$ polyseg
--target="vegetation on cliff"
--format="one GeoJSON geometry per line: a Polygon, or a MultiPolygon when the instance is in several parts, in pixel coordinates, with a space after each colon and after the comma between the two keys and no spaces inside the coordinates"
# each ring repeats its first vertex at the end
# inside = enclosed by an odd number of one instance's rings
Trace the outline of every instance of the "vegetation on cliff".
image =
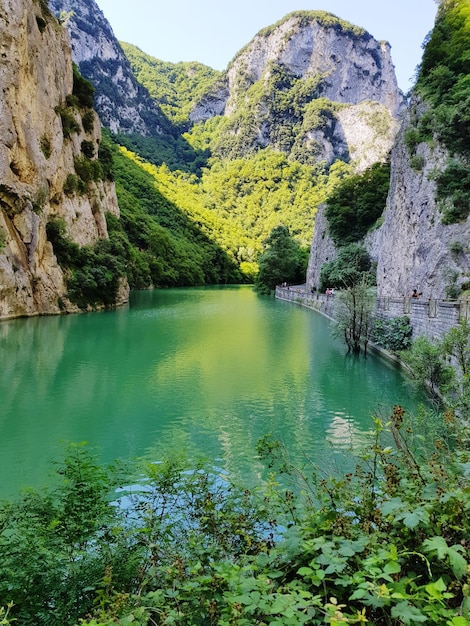
{"type": "Polygon", "coordinates": [[[468,53],[470,46],[470,7],[467,0],[442,0],[439,6],[435,27],[425,43],[423,57],[419,71],[416,89],[429,106],[428,111],[418,119],[417,126],[408,131],[407,142],[412,154],[420,141],[431,142],[436,139],[444,145],[449,152],[449,158],[445,169],[436,175],[438,199],[442,202],[444,223],[455,223],[466,219],[470,213],[470,177],[469,173],[470,153],[470,61],[468,53]]]}
{"type": "Polygon", "coordinates": [[[363,173],[354,175],[344,180],[330,196],[327,201],[326,210],[329,234],[338,247],[362,240],[384,211],[390,184],[390,163],[377,163],[363,173]]]}

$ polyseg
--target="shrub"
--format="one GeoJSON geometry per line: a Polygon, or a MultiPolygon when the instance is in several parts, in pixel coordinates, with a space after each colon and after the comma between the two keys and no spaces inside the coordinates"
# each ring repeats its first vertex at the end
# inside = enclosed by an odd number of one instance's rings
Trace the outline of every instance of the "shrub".
{"type": "Polygon", "coordinates": [[[83,155],[84,156],[75,157],[74,164],[76,172],[81,181],[86,184],[93,181],[97,181],[103,179],[103,170],[100,161],[93,159],[91,159],[83,155]]]}
{"type": "Polygon", "coordinates": [[[48,136],[44,135],[41,139],[40,146],[43,153],[46,159],[49,159],[51,155],[52,151],[51,141],[50,140],[48,136]]]}
{"type": "Polygon", "coordinates": [[[69,174],[66,179],[64,183],[63,189],[64,193],[68,196],[73,196],[76,192],[80,190],[80,181],[78,177],[74,174],[69,174]]]}
{"type": "Polygon", "coordinates": [[[420,171],[424,168],[425,162],[425,161],[424,157],[418,155],[414,155],[409,159],[410,167],[415,171],[420,171]]]}
{"type": "Polygon", "coordinates": [[[98,158],[99,162],[100,162],[104,178],[108,180],[114,180],[113,169],[113,153],[111,148],[105,140],[99,145],[98,158]]]}
{"type": "Polygon", "coordinates": [[[398,405],[388,415],[374,417],[365,449],[354,459],[352,472],[326,476],[311,465],[294,466],[284,445],[267,434],[259,443],[256,451],[273,473],[264,491],[249,490],[221,480],[211,469],[176,458],[139,468],[139,489],[113,491],[117,485],[128,484],[120,471],[102,468],[84,446],[71,446],[57,467],[55,483],[50,489],[26,493],[16,501],[0,505],[1,534],[0,593],[9,619],[25,626],[92,626],[174,624],[181,626],[270,624],[282,626],[360,624],[411,626],[422,623],[451,626],[470,625],[467,512],[470,507],[467,452],[461,446],[462,427],[447,413],[444,421],[432,414],[422,414],[415,424],[398,405]],[[114,506],[108,504],[111,493],[114,506]]]}
{"type": "Polygon", "coordinates": [[[439,344],[430,341],[426,338],[420,335],[414,342],[409,350],[402,353],[401,357],[406,364],[410,367],[410,376],[417,384],[423,388],[428,388],[436,397],[441,389],[446,387],[451,382],[453,375],[453,368],[442,360],[442,350],[439,344]]]}
{"type": "Polygon", "coordinates": [[[95,155],[95,146],[94,142],[86,140],[84,140],[81,144],[81,151],[84,156],[90,159],[93,159],[95,155]]]}
{"type": "Polygon", "coordinates": [[[126,275],[126,262],[127,252],[118,236],[114,236],[108,240],[100,240],[93,246],[86,246],[80,247],[67,236],[65,222],[60,219],[52,219],[47,224],[46,231],[60,265],[67,270],[67,286],[69,299],[83,309],[103,305],[109,307],[115,304],[117,294],[121,277],[126,275]]]}
{"type": "Polygon", "coordinates": [[[370,257],[365,247],[356,243],[352,243],[339,249],[337,258],[322,265],[320,272],[320,291],[324,291],[330,287],[341,289],[347,287],[351,287],[361,282],[366,275],[367,281],[370,285],[374,284],[375,279],[372,271],[372,265],[370,257]]]}
{"type": "Polygon", "coordinates": [[[94,93],[95,89],[91,82],[83,77],[80,73],[77,65],[73,63],[73,94],[77,99],[77,103],[80,108],[88,108],[92,109],[94,105],[94,93]]]}
{"type": "Polygon", "coordinates": [[[406,315],[400,317],[390,318],[385,320],[377,319],[375,321],[373,332],[373,340],[380,346],[388,350],[395,352],[406,350],[411,347],[412,339],[412,328],[410,320],[406,315]]]}
{"type": "Polygon", "coordinates": [[[94,129],[95,119],[95,115],[94,111],[90,109],[83,113],[82,118],[82,122],[83,128],[86,133],[91,133],[94,129]]]}
{"type": "Polygon", "coordinates": [[[77,121],[75,117],[75,113],[69,108],[60,107],[56,107],[55,111],[61,118],[63,132],[64,138],[68,138],[74,133],[80,132],[81,128],[77,121]]]}

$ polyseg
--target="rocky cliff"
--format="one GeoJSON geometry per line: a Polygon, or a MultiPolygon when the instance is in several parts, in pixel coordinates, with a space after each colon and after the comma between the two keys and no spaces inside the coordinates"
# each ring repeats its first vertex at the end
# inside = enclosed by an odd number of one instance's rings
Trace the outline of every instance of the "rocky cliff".
{"type": "MultiPolygon", "coordinates": [[[[406,144],[406,132],[411,128],[415,128],[428,107],[415,95],[408,107],[391,153],[391,176],[390,189],[383,215],[383,224],[366,236],[364,243],[377,267],[377,292],[379,296],[393,297],[408,296],[415,287],[426,298],[442,299],[455,297],[469,283],[470,269],[470,251],[468,245],[470,237],[470,218],[453,224],[444,224],[441,211],[436,198],[435,174],[444,169],[449,154],[439,142],[419,144],[412,159],[406,144]]],[[[317,212],[306,280],[309,289],[318,286],[321,266],[326,262],[335,258],[337,252],[334,243],[328,234],[328,226],[323,205],[317,212]]]]}
{"type": "Polygon", "coordinates": [[[2,88],[0,95],[0,318],[47,314],[76,309],[67,299],[63,270],[58,265],[51,243],[47,240],[46,225],[52,216],[63,220],[68,236],[79,245],[89,244],[107,236],[105,212],[119,213],[113,184],[105,180],[87,181],[80,192],[64,192],[68,182],[78,180],[76,164],[84,158],[83,149],[85,144],[91,161],[96,159],[101,136],[99,121],[92,109],[81,106],[73,94],[74,82],[69,38],[42,0],[2,0],[0,6],[0,81],[2,88]]]}
{"type": "Polygon", "coordinates": [[[92,82],[96,89],[95,106],[103,125],[109,128],[116,133],[135,133],[145,136],[155,136],[164,132],[173,133],[172,128],[159,107],[143,86],[138,83],[120,46],[116,39],[109,23],[94,0],[48,0],[52,11],[63,20],[70,34],[73,58],[83,75],[92,82]]]}
{"type": "Polygon", "coordinates": [[[414,287],[423,293],[423,297],[446,298],[458,293],[470,277],[470,260],[468,244],[470,237],[470,219],[447,225],[443,223],[440,208],[436,200],[435,171],[443,171],[447,158],[447,151],[438,143],[420,143],[417,149],[415,157],[412,161],[405,142],[405,135],[408,128],[416,126],[417,121],[424,113],[427,107],[415,97],[411,102],[392,153],[391,185],[384,216],[384,222],[380,229],[365,239],[372,256],[377,262],[377,289],[379,294],[386,296],[409,295],[414,287]],[[412,167],[417,161],[420,167],[412,167]]]}
{"type": "Polygon", "coordinates": [[[388,43],[377,41],[368,33],[326,12],[303,12],[291,13],[280,22],[260,32],[234,59],[224,75],[193,109],[190,117],[194,124],[222,114],[226,120],[225,138],[219,145],[219,153],[224,156],[237,156],[269,145],[288,153],[293,157],[308,162],[322,161],[333,162],[336,158],[355,161],[361,170],[381,158],[389,151],[396,129],[395,121],[403,105],[403,97],[398,88],[388,43]]]}

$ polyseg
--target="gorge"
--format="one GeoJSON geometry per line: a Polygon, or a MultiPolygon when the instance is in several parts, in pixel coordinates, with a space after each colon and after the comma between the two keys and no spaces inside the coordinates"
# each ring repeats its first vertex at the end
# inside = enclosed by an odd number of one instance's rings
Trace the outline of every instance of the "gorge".
{"type": "MultiPolygon", "coordinates": [[[[119,290],[112,286],[118,302],[126,299],[126,278],[131,286],[161,286],[251,280],[264,241],[273,227],[284,222],[303,246],[310,245],[316,209],[343,177],[386,158],[393,141],[405,101],[396,84],[389,48],[361,29],[323,12],[297,12],[261,32],[236,56],[226,73],[209,75],[205,94],[189,106],[183,135],[178,128],[132,74],[139,71],[134,53],[127,48],[134,67],[125,57],[104,16],[92,0],[70,3],[51,0],[50,7],[69,29],[73,57],[81,72],[95,84],[95,105],[101,121],[127,149],[140,152],[160,169],[148,171],[159,178],[157,204],[136,232],[130,211],[142,204],[142,194],[134,193],[117,169],[115,173],[120,208],[126,210],[122,226],[114,225],[110,253],[116,255],[117,237],[125,237],[136,253],[126,252],[125,269],[119,270],[119,290]],[[162,202],[189,216],[194,239],[189,246],[174,226],[181,218],[162,216],[162,202]],[[197,228],[208,242],[200,261],[201,271],[191,278],[180,271],[202,244],[197,228]],[[162,169],[165,157],[173,150],[183,170],[192,168],[198,178],[192,179],[162,169]],[[177,268],[158,269],[159,258],[179,259],[177,268]],[[209,155],[201,140],[213,155],[211,167],[197,174],[209,155]],[[235,186],[233,199],[224,198],[223,187],[235,186]],[[286,174],[277,181],[274,169],[280,165],[286,174]],[[273,181],[264,184],[262,168],[273,181]],[[219,130],[210,140],[211,127],[219,130]],[[229,201],[232,209],[219,210],[229,201]],[[156,218],[159,228],[149,225],[156,218]],[[153,249],[160,250],[155,261],[153,249]]],[[[108,235],[104,212],[117,215],[118,208],[111,181],[83,181],[87,191],[62,191],[77,173],[77,159],[90,158],[79,153],[91,138],[74,130],[66,137],[62,129],[63,150],[74,151],[60,180],[51,182],[43,172],[28,196],[41,195],[43,207],[27,217],[27,211],[17,210],[16,222],[38,223],[42,239],[51,218],[63,220],[65,229],[59,232],[82,247],[108,235]]],[[[15,241],[11,236],[11,227],[5,223],[2,232],[4,277],[2,318],[74,310],[84,306],[83,297],[68,301],[64,275],[74,285],[85,280],[99,282],[93,272],[81,273],[62,256],[50,272],[62,283],[43,296],[42,278],[28,267],[30,287],[26,290],[16,271],[15,241]],[[27,290],[29,303],[23,302],[27,290]]],[[[12,32],[22,34],[21,19],[37,23],[29,36],[42,37],[38,23],[46,25],[48,36],[66,35],[43,4],[23,2],[17,9],[18,21],[12,32]]],[[[70,56],[65,56],[61,72],[69,71],[69,83],[61,81],[64,90],[39,107],[57,127],[61,119],[56,111],[61,101],[67,115],[78,115],[66,104],[72,93],[70,56]]],[[[53,158],[36,149],[38,158],[57,171],[53,158]]],[[[29,241],[22,239],[20,244],[23,266],[27,263],[29,241]]],[[[47,138],[42,128],[32,130],[37,145],[47,138]]],[[[14,141],[5,142],[6,155],[17,149],[14,141]]],[[[97,158],[100,137],[96,134],[92,160],[97,158]]],[[[40,91],[48,94],[37,70],[36,81],[40,91]]],[[[133,156],[122,149],[116,155],[120,160],[133,156]]],[[[40,245],[51,252],[46,240],[40,245]]],[[[10,166],[8,177],[16,178],[10,166]]],[[[41,67],[53,62],[45,59],[41,67]]],[[[9,101],[8,111],[16,106],[9,101]]]]}

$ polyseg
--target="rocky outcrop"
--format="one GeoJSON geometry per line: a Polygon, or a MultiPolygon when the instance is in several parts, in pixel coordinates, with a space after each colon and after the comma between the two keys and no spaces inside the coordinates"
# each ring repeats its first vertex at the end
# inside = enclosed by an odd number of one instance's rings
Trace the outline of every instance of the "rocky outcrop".
{"type": "MultiPolygon", "coordinates": [[[[377,292],[379,296],[392,297],[408,296],[414,288],[423,293],[422,298],[453,299],[469,281],[470,271],[470,218],[459,223],[446,225],[442,221],[442,214],[436,200],[435,172],[443,169],[448,157],[444,148],[438,144],[420,143],[412,160],[404,140],[407,130],[415,125],[427,108],[415,96],[411,101],[396,139],[391,155],[391,175],[390,188],[380,228],[372,231],[366,236],[364,243],[377,267],[377,292]]],[[[324,213],[324,206],[317,213],[306,280],[308,289],[318,286],[321,267],[324,263],[335,258],[337,252],[328,232],[328,226],[324,213]]]]}
{"type": "Polygon", "coordinates": [[[88,182],[83,193],[66,195],[63,190],[67,180],[76,179],[75,160],[82,157],[83,142],[97,154],[101,135],[99,121],[91,109],[85,111],[71,102],[73,79],[70,45],[67,33],[48,10],[45,2],[33,0],[3,0],[0,6],[0,81],[3,86],[0,97],[0,319],[77,310],[67,299],[63,270],[58,265],[51,243],[47,240],[46,225],[52,216],[62,219],[66,225],[67,233],[79,245],[92,243],[107,236],[105,212],[119,214],[114,185],[108,181],[88,182]],[[83,116],[87,113],[87,132],[83,127],[83,116]],[[64,122],[70,125],[70,132],[64,131],[64,122]]]}
{"type": "Polygon", "coordinates": [[[470,219],[456,224],[444,225],[436,198],[436,187],[433,174],[443,169],[447,158],[447,152],[438,144],[421,143],[418,147],[414,161],[419,163],[419,169],[413,169],[411,159],[404,140],[407,129],[414,124],[425,111],[425,106],[415,97],[410,105],[392,153],[391,185],[384,217],[384,222],[380,229],[369,236],[366,243],[373,257],[377,262],[377,290],[380,295],[389,296],[407,295],[415,288],[423,293],[423,297],[444,298],[459,292],[464,283],[468,283],[470,272],[470,251],[468,244],[470,237],[470,219]]]}
{"type": "Polygon", "coordinates": [[[306,277],[306,285],[309,292],[314,289],[318,289],[320,284],[320,273],[323,264],[336,258],[337,254],[337,250],[335,245],[328,232],[328,222],[325,214],[326,204],[321,204],[318,209],[315,218],[315,228],[310,251],[306,277]]]}
{"type": "Polygon", "coordinates": [[[222,141],[220,151],[225,156],[235,156],[270,145],[305,161],[333,161],[337,158],[356,161],[360,170],[380,159],[390,149],[397,127],[395,121],[405,101],[398,87],[388,43],[377,41],[365,31],[324,12],[304,12],[291,13],[279,23],[260,32],[233,60],[224,76],[194,108],[190,117],[194,124],[218,115],[228,118],[226,141],[222,141]],[[251,126],[250,133],[240,126],[242,117],[244,126],[251,126]]]}
{"type": "Polygon", "coordinates": [[[95,107],[103,125],[116,133],[134,133],[146,136],[158,136],[164,132],[173,133],[172,127],[156,103],[145,88],[138,83],[108,21],[94,0],[49,0],[50,9],[64,22],[70,34],[74,62],[78,65],[83,76],[90,80],[95,87],[95,107]]]}

